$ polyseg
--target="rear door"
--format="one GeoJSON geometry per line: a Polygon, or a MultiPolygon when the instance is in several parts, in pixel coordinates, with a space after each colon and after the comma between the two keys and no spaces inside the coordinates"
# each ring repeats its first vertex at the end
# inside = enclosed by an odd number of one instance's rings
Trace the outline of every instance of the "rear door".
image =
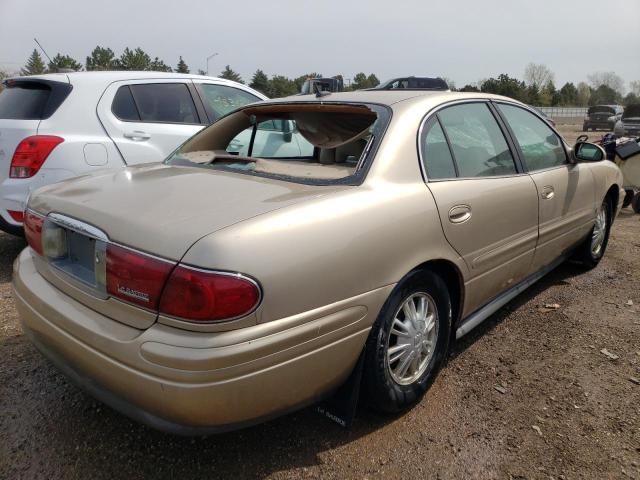
{"type": "Polygon", "coordinates": [[[115,82],[107,88],[98,105],[98,115],[109,136],[113,140],[127,164],[132,164],[162,161],[176,148],[187,139],[199,131],[208,121],[196,106],[192,84],[189,80],[183,81],[154,79],[115,82]]]}
{"type": "Polygon", "coordinates": [[[470,274],[466,287],[465,315],[469,314],[530,274],[537,236],[538,220],[537,191],[531,178],[523,172],[490,103],[481,101],[460,103],[440,109],[428,119],[422,128],[420,146],[429,188],[436,202],[445,237],[467,264],[470,274]]]}
{"type": "Polygon", "coordinates": [[[596,213],[594,180],[588,164],[584,163],[570,164],[562,139],[547,123],[528,110],[516,105],[498,102],[497,107],[511,131],[524,164],[536,186],[539,206],[539,236],[533,268],[537,270],[552,263],[564,254],[568,254],[571,248],[585,237],[593,225],[596,213]]]}

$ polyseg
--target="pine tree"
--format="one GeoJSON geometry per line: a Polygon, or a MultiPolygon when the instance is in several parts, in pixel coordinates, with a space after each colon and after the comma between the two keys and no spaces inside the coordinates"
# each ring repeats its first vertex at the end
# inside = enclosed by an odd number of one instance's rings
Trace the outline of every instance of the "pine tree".
{"type": "Polygon", "coordinates": [[[165,72],[172,72],[172,69],[161,60],[157,57],[155,57],[153,61],[149,64],[148,70],[152,71],[165,72]]]}
{"type": "Polygon", "coordinates": [[[184,61],[182,57],[183,56],[179,56],[179,61],[175,70],[178,73],[182,73],[186,74],[190,73],[190,70],[187,65],[184,61]]]}
{"type": "Polygon", "coordinates": [[[48,71],[54,73],[59,71],[62,69],[70,69],[74,71],[80,71],[82,68],[82,64],[81,64],[71,57],[67,55],[61,55],[59,52],[52,60],[48,65],[48,71]]]}
{"type": "Polygon", "coordinates": [[[150,69],[151,63],[151,57],[141,49],[139,47],[132,51],[127,46],[118,61],[120,69],[125,70],[145,71],[150,69]]]}
{"type": "Polygon", "coordinates": [[[244,82],[241,76],[227,65],[224,70],[219,74],[220,78],[221,78],[233,81],[244,84],[244,82]]]}
{"type": "Polygon", "coordinates": [[[20,73],[24,76],[29,75],[35,75],[42,74],[46,72],[46,68],[44,63],[40,55],[36,49],[34,49],[26,64],[24,68],[22,68],[20,73]]]}
{"type": "Polygon", "coordinates": [[[103,71],[106,70],[116,70],[118,67],[118,62],[113,51],[109,48],[104,48],[97,45],[92,52],[91,56],[86,58],[86,71],[99,70],[103,71]]]}
{"type": "Polygon", "coordinates": [[[266,74],[262,70],[258,69],[254,74],[251,83],[248,85],[252,88],[259,91],[264,94],[266,94],[268,90],[269,86],[269,80],[266,74]]]}

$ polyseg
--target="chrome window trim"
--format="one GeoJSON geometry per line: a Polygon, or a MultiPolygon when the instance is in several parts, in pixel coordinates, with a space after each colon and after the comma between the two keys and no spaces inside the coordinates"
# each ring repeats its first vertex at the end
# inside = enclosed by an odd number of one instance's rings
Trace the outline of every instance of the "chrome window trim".
{"type": "MultiPolygon", "coordinates": [[[[476,177],[454,177],[429,180],[426,169],[426,163],[421,140],[424,129],[429,120],[441,110],[456,105],[472,103],[484,103],[489,110],[492,116],[494,115],[489,105],[493,100],[489,98],[468,98],[470,99],[456,100],[442,103],[434,107],[426,112],[421,121],[417,136],[418,158],[423,179],[425,183],[448,181],[493,179],[508,178],[526,175],[529,172],[517,172],[517,165],[515,157],[513,156],[514,152],[509,148],[514,164],[516,171],[514,174],[476,177]]],[[[498,120],[494,118],[498,127],[503,135],[508,147],[509,147],[509,142],[507,137],[503,131],[498,120]]]]}

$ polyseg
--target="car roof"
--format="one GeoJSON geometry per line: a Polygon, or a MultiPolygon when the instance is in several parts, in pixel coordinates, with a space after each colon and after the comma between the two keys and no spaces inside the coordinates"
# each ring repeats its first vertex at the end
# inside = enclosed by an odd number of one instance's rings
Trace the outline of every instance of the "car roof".
{"type": "Polygon", "coordinates": [[[186,74],[170,72],[140,71],[84,71],[82,72],[56,73],[28,76],[14,77],[6,80],[40,80],[69,83],[76,87],[85,87],[90,90],[94,90],[102,93],[107,86],[114,82],[123,81],[165,79],[186,80],[195,79],[205,80],[242,89],[255,95],[261,99],[267,98],[263,94],[253,89],[246,85],[222,78],[192,74],[186,74]]]}
{"type": "Polygon", "coordinates": [[[507,97],[479,92],[463,92],[420,90],[409,90],[397,89],[395,90],[360,90],[349,92],[341,92],[331,93],[318,98],[315,94],[302,95],[298,95],[268,100],[267,103],[277,103],[324,102],[328,103],[341,102],[347,102],[352,103],[356,102],[378,104],[389,106],[402,102],[403,104],[431,100],[435,104],[459,100],[478,99],[486,99],[507,100],[511,102],[522,103],[507,97]]]}
{"type": "Polygon", "coordinates": [[[115,81],[130,80],[161,79],[204,79],[222,83],[235,84],[237,83],[222,78],[192,74],[186,74],[170,72],[140,71],[124,71],[93,71],[54,73],[38,75],[13,77],[12,79],[46,80],[76,83],[100,83],[107,84],[115,81]]]}

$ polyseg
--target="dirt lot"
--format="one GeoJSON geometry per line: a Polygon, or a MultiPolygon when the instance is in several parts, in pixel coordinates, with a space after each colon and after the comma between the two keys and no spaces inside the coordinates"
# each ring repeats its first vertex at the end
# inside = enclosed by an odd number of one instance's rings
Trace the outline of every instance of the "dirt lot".
{"type": "MultiPolygon", "coordinates": [[[[590,273],[571,263],[562,265],[454,346],[449,362],[423,401],[408,413],[395,417],[381,417],[361,408],[353,428],[346,431],[320,417],[311,408],[251,429],[203,439],[170,437],[137,424],[84,395],[44,360],[22,335],[11,295],[11,262],[24,246],[23,241],[0,233],[0,479],[67,478],[91,479],[190,478],[519,478],[523,479],[640,478],[640,380],[640,254],[640,217],[626,208],[615,223],[605,260],[590,273]],[[544,308],[548,304],[559,304],[557,309],[544,308]],[[602,353],[603,348],[617,359],[602,353]]],[[[575,129],[562,128],[568,138],[575,138],[575,129]]]]}

